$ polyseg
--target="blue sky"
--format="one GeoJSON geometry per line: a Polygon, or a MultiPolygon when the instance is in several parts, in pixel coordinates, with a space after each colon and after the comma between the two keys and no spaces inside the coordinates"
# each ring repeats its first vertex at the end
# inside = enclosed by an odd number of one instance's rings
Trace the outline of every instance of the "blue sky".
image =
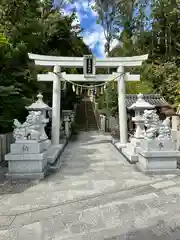
{"type": "MultiPolygon", "coordinates": [[[[64,14],[67,15],[72,12],[72,9],[75,8],[77,13],[77,21],[73,24],[79,23],[84,30],[82,34],[84,42],[87,44],[92,51],[95,56],[100,58],[105,56],[104,49],[105,39],[102,26],[101,25],[96,23],[97,17],[97,15],[95,11],[93,11],[91,7],[93,6],[94,2],[94,0],[89,1],[89,5],[87,0],[75,0],[73,4],[69,4],[65,7],[64,8],[64,14]]],[[[116,45],[117,43],[116,41],[112,43],[112,47],[116,45]]]]}
{"type": "MultiPolygon", "coordinates": [[[[86,45],[88,45],[95,57],[101,58],[105,57],[104,46],[106,42],[102,26],[101,25],[96,23],[97,19],[97,15],[95,11],[91,10],[95,0],[73,0],[74,4],[65,4],[63,9],[63,13],[66,15],[70,14],[73,10],[74,9],[76,10],[77,18],[77,20],[73,23],[74,25],[78,24],[82,25],[81,26],[84,30],[81,35],[83,36],[83,39],[86,45]]],[[[118,43],[118,42],[119,41],[115,40],[111,43],[111,49],[115,47],[118,43]]],[[[146,13],[148,17],[150,14],[150,6],[147,5],[146,9],[146,13]]],[[[55,6],[59,1],[62,2],[62,1],[66,2],[66,0],[54,0],[55,2],[55,6]]]]}

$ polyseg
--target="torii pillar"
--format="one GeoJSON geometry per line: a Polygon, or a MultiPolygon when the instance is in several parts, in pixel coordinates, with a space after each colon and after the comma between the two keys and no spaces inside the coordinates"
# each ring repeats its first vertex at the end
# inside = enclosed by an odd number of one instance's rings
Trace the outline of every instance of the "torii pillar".
{"type": "MultiPolygon", "coordinates": [[[[59,144],[60,132],[60,116],[61,98],[61,83],[60,78],[56,75],[53,79],[53,86],[52,103],[52,135],[51,140],[53,145],[57,145],[59,144]]],[[[54,65],[54,73],[60,73],[61,71],[61,67],[56,65],[55,67],[54,65]]]]}
{"type": "Polygon", "coordinates": [[[117,71],[120,75],[121,74],[118,80],[118,86],[117,84],[118,90],[118,103],[119,121],[120,139],[120,143],[118,143],[118,148],[126,147],[126,143],[128,142],[128,136],[127,119],[127,114],[125,98],[125,83],[124,66],[119,66],[117,71]]]}

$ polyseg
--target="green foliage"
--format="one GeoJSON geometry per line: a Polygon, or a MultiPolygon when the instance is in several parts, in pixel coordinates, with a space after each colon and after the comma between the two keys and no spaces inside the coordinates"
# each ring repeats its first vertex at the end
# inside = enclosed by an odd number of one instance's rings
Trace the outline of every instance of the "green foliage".
{"type": "Polygon", "coordinates": [[[179,93],[180,89],[180,70],[176,63],[174,62],[165,62],[167,63],[162,63],[159,65],[152,64],[152,65],[147,66],[148,71],[147,71],[143,74],[147,76],[146,77],[147,81],[151,82],[153,86],[154,92],[155,93],[161,94],[162,96],[166,96],[166,98],[170,103],[174,104],[179,104],[180,102],[180,97],[179,93]]]}
{"type": "Polygon", "coordinates": [[[1,33],[0,34],[0,46],[5,45],[8,43],[8,42],[5,36],[1,33]]]}
{"type": "Polygon", "coordinates": [[[127,82],[126,85],[126,90],[127,94],[137,94],[141,93],[145,94],[152,93],[153,89],[152,84],[149,84],[148,81],[142,81],[142,80],[139,82],[127,82]]]}
{"type": "MultiPolygon", "coordinates": [[[[149,54],[148,60],[141,69],[141,82],[139,83],[130,82],[126,83],[126,89],[127,93],[157,93],[162,95],[170,103],[180,104],[180,70],[180,60],[179,56],[180,52],[180,24],[179,20],[180,10],[180,0],[173,1],[163,0],[150,1],[140,0],[128,0],[126,1],[118,1],[118,6],[116,9],[116,14],[111,22],[111,27],[117,25],[119,26],[119,30],[116,29],[115,33],[113,32],[111,41],[119,35],[120,44],[109,52],[109,56],[115,57],[124,56],[129,56],[145,54],[149,54]],[[151,9],[151,15],[146,16],[147,11],[144,11],[148,4],[151,9]],[[119,20],[116,24],[114,23],[117,16],[119,20]],[[149,28],[146,26],[152,26],[149,28]]],[[[114,94],[110,94],[108,98],[106,98],[109,102],[103,105],[106,106],[117,107],[117,92],[114,92],[114,94]]],[[[110,6],[114,6],[114,1],[102,1],[110,6]]],[[[106,14],[110,16],[110,12],[106,11],[106,14]]],[[[102,96],[100,100],[103,104],[105,100],[102,101],[102,96]]],[[[103,16],[99,14],[99,20],[103,16]]]]}
{"type": "MultiPolygon", "coordinates": [[[[98,105],[101,109],[105,109],[113,115],[117,113],[118,111],[118,100],[117,83],[114,88],[111,82],[110,84],[108,84],[104,94],[98,98],[98,105]]],[[[131,94],[146,93],[144,94],[152,93],[153,90],[152,85],[142,79],[141,80],[140,82],[126,82],[126,92],[127,94],[131,94]]]]}

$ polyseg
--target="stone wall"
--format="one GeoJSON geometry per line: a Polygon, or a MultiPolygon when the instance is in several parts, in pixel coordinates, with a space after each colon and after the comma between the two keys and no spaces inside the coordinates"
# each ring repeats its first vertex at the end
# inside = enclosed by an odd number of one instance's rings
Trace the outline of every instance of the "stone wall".
{"type": "Polygon", "coordinates": [[[9,151],[10,153],[10,147],[11,143],[15,142],[14,141],[13,137],[13,133],[11,131],[10,133],[2,134],[0,134],[0,164],[5,160],[5,156],[9,151]]]}

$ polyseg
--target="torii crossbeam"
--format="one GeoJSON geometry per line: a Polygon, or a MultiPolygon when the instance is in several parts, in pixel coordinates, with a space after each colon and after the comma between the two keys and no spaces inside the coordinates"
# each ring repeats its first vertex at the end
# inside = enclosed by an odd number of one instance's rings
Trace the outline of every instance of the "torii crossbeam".
{"type": "MultiPolygon", "coordinates": [[[[84,82],[89,82],[87,81],[96,82],[105,82],[112,81],[114,78],[116,82],[117,81],[120,74],[116,73],[107,75],[108,74],[98,74],[93,78],[87,78],[82,74],[67,74],[64,72],[59,75],[60,76],[62,76],[62,80],[60,81],[65,81],[84,82]]],[[[56,76],[54,73],[50,72],[46,74],[38,74],[37,76],[37,80],[40,81],[50,82],[53,81],[56,76]]],[[[133,74],[125,73],[124,75],[125,81],[140,81],[140,75],[138,74],[133,74]]]]}

